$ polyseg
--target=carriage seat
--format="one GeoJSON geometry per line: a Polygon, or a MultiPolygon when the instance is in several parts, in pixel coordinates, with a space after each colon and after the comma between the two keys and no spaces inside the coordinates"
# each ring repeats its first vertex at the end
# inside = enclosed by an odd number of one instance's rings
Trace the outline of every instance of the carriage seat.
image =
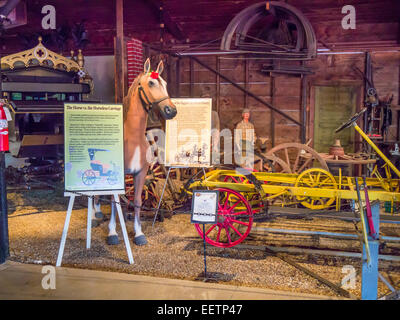
{"type": "Polygon", "coordinates": [[[96,160],[91,160],[91,163],[90,163],[92,170],[102,172],[104,174],[105,174],[109,171],[110,165],[108,164],[104,164],[100,162],[102,161],[96,160]]]}

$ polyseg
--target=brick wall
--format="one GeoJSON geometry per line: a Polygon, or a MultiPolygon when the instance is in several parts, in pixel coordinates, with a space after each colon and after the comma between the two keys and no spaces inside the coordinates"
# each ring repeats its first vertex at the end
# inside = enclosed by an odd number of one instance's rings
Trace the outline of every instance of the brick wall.
{"type": "Polygon", "coordinates": [[[131,38],[133,39],[127,41],[126,43],[127,55],[127,65],[128,83],[128,87],[129,87],[136,77],[142,72],[143,68],[143,50],[142,41],[135,39],[131,38]]]}

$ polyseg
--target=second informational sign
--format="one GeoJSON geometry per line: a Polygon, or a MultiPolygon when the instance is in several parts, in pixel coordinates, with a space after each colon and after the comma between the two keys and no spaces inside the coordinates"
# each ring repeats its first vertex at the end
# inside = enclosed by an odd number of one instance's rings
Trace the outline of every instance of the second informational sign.
{"type": "Polygon", "coordinates": [[[166,121],[166,129],[165,162],[166,166],[183,167],[205,167],[210,166],[211,160],[211,122],[212,102],[212,98],[175,98],[171,99],[177,108],[177,115],[174,119],[166,121]]]}
{"type": "Polygon", "coordinates": [[[124,180],[123,124],[123,107],[119,104],[72,103],[64,103],[64,139],[65,157],[64,161],[65,169],[65,191],[113,191],[125,189],[124,180]]]}
{"type": "Polygon", "coordinates": [[[194,190],[193,193],[192,202],[191,223],[206,224],[215,223],[217,222],[218,200],[219,194],[218,190],[194,190]]]}

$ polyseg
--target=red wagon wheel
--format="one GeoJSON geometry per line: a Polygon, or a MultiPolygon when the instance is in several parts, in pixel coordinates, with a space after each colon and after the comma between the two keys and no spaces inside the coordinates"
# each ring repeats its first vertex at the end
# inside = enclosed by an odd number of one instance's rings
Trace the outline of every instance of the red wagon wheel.
{"type": "MultiPolygon", "coordinates": [[[[256,206],[253,206],[252,209],[253,213],[259,213],[262,209],[264,206],[263,202],[261,200],[260,196],[257,191],[256,193],[246,195],[246,198],[249,203],[251,203],[255,201],[257,202],[256,206]]],[[[237,176],[236,177],[228,175],[224,177],[223,182],[238,183],[251,184],[251,182],[247,179],[245,177],[241,177],[237,176]]],[[[269,183],[266,181],[264,181],[264,185],[265,184],[269,183]]]]}
{"type": "MultiPolygon", "coordinates": [[[[205,227],[205,238],[208,243],[214,246],[227,248],[232,247],[242,242],[250,232],[253,220],[253,212],[248,202],[240,193],[230,189],[223,188],[219,188],[219,198],[217,218],[217,224],[207,224],[205,227]]],[[[203,230],[201,225],[195,224],[196,229],[203,239],[203,230]]]]}

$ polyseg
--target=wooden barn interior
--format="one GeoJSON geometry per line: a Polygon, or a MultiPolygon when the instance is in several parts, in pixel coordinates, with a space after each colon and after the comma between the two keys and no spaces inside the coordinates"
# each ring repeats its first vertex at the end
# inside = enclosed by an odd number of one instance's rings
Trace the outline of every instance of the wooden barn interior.
{"type": "MultiPolygon", "coordinates": [[[[379,299],[400,299],[400,271],[400,0],[35,0],[0,0],[0,115],[4,103],[11,111],[10,119],[0,119],[9,124],[10,150],[0,150],[0,300],[13,294],[18,298],[79,298],[162,299],[228,299],[237,293],[214,294],[215,288],[173,282],[206,280],[206,258],[219,281],[242,288],[249,286],[256,290],[240,297],[268,299],[316,298],[379,299]],[[143,115],[170,98],[212,98],[212,109],[207,115],[210,127],[234,131],[244,114],[249,113],[257,139],[254,144],[260,167],[248,169],[245,164],[231,163],[227,166],[199,161],[205,150],[215,152],[212,133],[206,147],[197,142],[191,150],[198,162],[191,166],[175,166],[142,160],[148,144],[129,140],[126,133],[148,132],[160,124],[149,120],[127,128],[125,109],[130,86],[139,73],[160,81],[156,68],[161,60],[164,66],[162,77],[167,83],[168,95],[157,101],[144,100],[142,87],[130,92],[143,115]],[[72,148],[67,143],[67,107],[71,102],[108,105],[121,111],[118,125],[105,116],[87,130],[98,128],[102,135],[85,140],[85,131],[77,125],[72,148]],[[56,266],[67,284],[52,295],[42,290],[39,265],[56,266]],[[193,220],[194,198],[202,192],[214,195],[213,219],[210,223],[193,220]],[[97,144],[104,135],[103,126],[116,131],[118,151],[97,144]],[[348,265],[358,272],[356,286],[344,288],[342,279],[348,265]],[[77,189],[66,189],[68,174],[76,180],[77,189]],[[74,162],[65,160],[79,148],[82,156],[74,162]],[[127,276],[161,277],[137,281],[127,276]],[[148,287],[144,294],[129,285],[148,287]],[[278,296],[273,290],[283,289],[288,295],[278,296]],[[94,157],[99,150],[108,162],[94,157]],[[64,272],[60,265],[64,256],[64,266],[72,270],[64,272]],[[22,265],[7,265],[7,258],[22,265]],[[102,190],[98,182],[103,182],[109,190],[102,190]],[[259,292],[266,288],[273,291],[263,295],[259,292]],[[92,276],[93,269],[105,273],[92,276]],[[115,276],[110,271],[129,274],[115,276]],[[10,281],[1,276],[9,272],[10,281]],[[120,189],[112,189],[117,180],[120,189]],[[160,278],[169,278],[167,286],[160,278]],[[144,216],[142,233],[140,215],[144,216]],[[131,251],[130,238],[135,245],[131,251]]],[[[220,138],[222,148],[216,152],[221,159],[228,144],[220,138]]]]}
{"type": "MultiPolygon", "coordinates": [[[[183,1],[175,0],[101,1],[79,0],[72,5],[63,1],[52,1],[56,11],[56,29],[43,30],[41,25],[43,17],[42,9],[47,1],[33,0],[24,2],[26,13],[26,24],[2,32],[1,43],[2,56],[35,47],[39,35],[43,35],[45,47],[69,57],[71,50],[82,49],[89,72],[94,78],[94,100],[121,102],[128,89],[126,53],[126,42],[133,38],[143,41],[143,57],[152,56],[154,65],[161,57],[166,65],[166,80],[172,97],[212,97],[214,109],[219,115],[221,128],[233,129],[240,120],[243,108],[250,108],[257,135],[271,148],[285,142],[308,143],[319,152],[328,152],[329,147],[339,138],[347,153],[361,151],[361,139],[348,131],[335,135],[332,131],[352,115],[363,107],[367,80],[364,76],[369,69],[380,100],[386,100],[393,96],[392,105],[392,120],[384,135],[379,134],[376,141],[385,145],[388,150],[394,148],[394,143],[400,139],[399,134],[399,2],[391,0],[354,0],[345,2],[336,0],[281,1],[298,9],[311,24],[316,38],[316,56],[309,59],[263,59],[261,55],[251,57],[244,55],[226,54],[220,47],[222,37],[231,20],[241,11],[259,1],[183,1]],[[346,15],[341,10],[346,5],[353,5],[356,10],[356,29],[343,29],[342,21],[346,15]],[[67,31],[80,26],[85,36],[84,42],[78,43],[67,31]]],[[[376,116],[377,126],[382,126],[382,114],[376,116]]],[[[264,30],[260,21],[253,34],[264,30]]]]}

